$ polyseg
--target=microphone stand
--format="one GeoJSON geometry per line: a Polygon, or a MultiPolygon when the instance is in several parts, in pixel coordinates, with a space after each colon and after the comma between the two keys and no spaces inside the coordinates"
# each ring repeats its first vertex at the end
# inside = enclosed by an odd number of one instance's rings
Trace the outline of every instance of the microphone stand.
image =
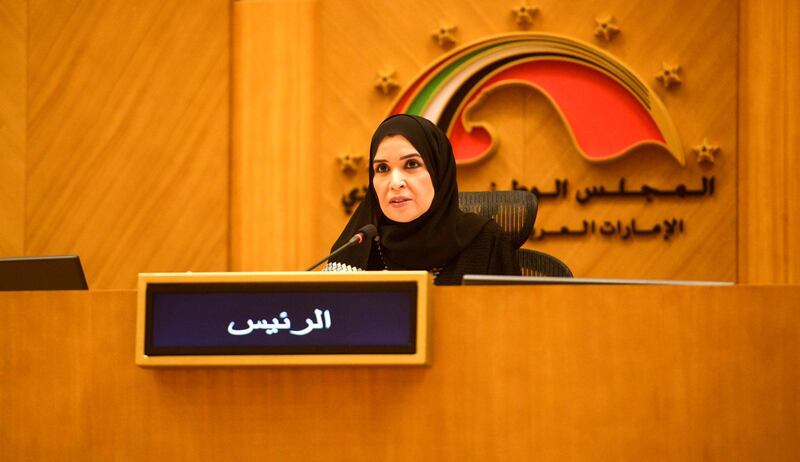
{"type": "Polygon", "coordinates": [[[312,265],[304,271],[311,271],[327,260],[337,255],[346,249],[354,245],[360,244],[366,237],[361,233],[354,236],[346,243],[335,250],[331,253],[312,265]]]}

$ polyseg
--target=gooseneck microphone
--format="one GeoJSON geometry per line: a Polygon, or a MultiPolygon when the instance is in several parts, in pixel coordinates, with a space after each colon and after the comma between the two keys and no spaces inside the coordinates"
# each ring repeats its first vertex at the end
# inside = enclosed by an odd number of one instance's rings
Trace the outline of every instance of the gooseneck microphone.
{"type": "Polygon", "coordinates": [[[348,242],[338,248],[305,270],[306,271],[311,271],[327,260],[335,256],[344,250],[352,246],[361,244],[364,242],[370,242],[377,234],[377,229],[373,224],[368,224],[358,230],[356,234],[351,237],[348,242]]]}

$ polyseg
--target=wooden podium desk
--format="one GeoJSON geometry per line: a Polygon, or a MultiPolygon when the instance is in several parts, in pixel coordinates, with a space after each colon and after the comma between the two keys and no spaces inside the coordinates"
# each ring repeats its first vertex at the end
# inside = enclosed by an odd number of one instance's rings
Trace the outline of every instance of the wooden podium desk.
{"type": "Polygon", "coordinates": [[[798,460],[800,449],[800,286],[666,287],[618,286],[434,287],[432,295],[432,365],[428,367],[328,367],[143,369],[134,365],[135,291],[0,293],[0,334],[4,349],[0,358],[0,460],[196,460],[235,461],[252,460],[443,461],[484,460],[798,460]]]}

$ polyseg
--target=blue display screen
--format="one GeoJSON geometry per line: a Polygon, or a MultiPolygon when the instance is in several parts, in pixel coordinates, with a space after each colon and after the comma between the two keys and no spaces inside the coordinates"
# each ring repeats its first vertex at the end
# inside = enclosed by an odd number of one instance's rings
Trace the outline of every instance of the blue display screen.
{"type": "Polygon", "coordinates": [[[228,283],[150,284],[147,289],[145,354],[151,356],[170,355],[312,354],[412,354],[416,352],[417,288],[414,282],[397,282],[317,283],[228,283]]]}

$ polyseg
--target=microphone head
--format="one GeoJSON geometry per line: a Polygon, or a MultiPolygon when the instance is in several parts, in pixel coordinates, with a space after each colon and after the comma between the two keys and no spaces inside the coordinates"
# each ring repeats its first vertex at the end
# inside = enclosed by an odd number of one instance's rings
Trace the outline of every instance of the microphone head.
{"type": "Polygon", "coordinates": [[[364,241],[371,241],[378,233],[376,226],[372,224],[368,224],[361,228],[358,233],[364,235],[364,241]]]}

